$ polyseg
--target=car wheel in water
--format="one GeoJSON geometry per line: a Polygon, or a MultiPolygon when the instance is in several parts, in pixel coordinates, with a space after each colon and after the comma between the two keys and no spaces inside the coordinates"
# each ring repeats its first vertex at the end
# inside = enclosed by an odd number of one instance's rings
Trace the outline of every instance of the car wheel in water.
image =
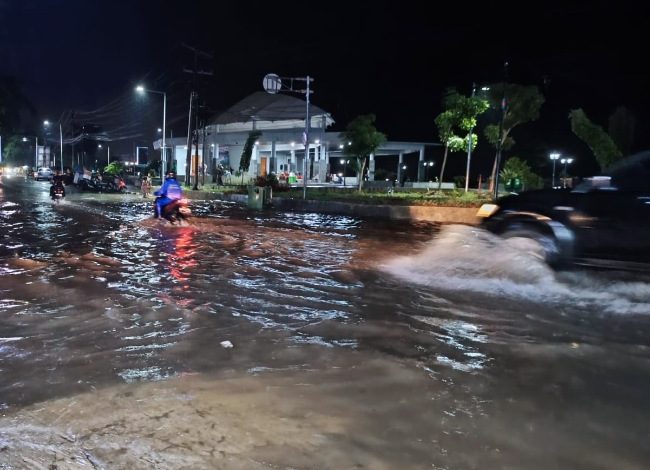
{"type": "Polygon", "coordinates": [[[544,260],[549,266],[556,267],[560,266],[563,260],[556,240],[552,235],[545,234],[538,230],[521,227],[508,229],[501,234],[502,238],[507,239],[509,244],[519,249],[527,251],[544,260]]]}

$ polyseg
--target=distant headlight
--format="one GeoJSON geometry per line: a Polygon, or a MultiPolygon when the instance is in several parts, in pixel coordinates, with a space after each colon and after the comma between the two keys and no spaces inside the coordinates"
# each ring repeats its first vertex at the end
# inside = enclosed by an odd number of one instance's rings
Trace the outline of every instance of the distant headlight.
{"type": "Polygon", "coordinates": [[[476,215],[478,217],[487,218],[494,214],[499,208],[499,206],[495,204],[483,204],[478,211],[476,215]]]}

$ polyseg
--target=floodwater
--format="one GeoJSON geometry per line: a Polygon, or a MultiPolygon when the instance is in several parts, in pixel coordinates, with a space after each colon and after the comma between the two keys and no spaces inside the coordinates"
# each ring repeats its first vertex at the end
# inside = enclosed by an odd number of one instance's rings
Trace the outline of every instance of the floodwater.
{"type": "Polygon", "coordinates": [[[475,227],[409,224],[316,214],[253,212],[226,202],[192,201],[193,222],[176,228],[150,218],[150,202],[137,195],[101,195],[70,192],[60,205],[47,200],[47,183],[4,180],[0,190],[0,469],[361,469],[645,469],[650,461],[650,278],[639,275],[579,271],[554,273],[523,247],[507,246],[475,227]]]}

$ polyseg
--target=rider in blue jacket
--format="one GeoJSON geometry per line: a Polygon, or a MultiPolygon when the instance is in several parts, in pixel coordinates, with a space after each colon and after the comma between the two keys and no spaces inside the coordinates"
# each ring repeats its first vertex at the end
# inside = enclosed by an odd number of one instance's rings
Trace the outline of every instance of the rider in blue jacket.
{"type": "Polygon", "coordinates": [[[177,181],[173,172],[168,172],[164,183],[159,190],[155,191],[154,194],[158,197],[156,201],[156,209],[155,217],[157,218],[162,215],[164,207],[173,202],[174,201],[182,199],[183,195],[182,189],[177,181]]]}

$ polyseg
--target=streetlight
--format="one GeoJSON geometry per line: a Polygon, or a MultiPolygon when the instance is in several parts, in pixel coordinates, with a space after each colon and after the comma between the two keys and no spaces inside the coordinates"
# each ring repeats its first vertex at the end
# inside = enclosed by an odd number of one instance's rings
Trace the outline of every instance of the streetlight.
{"type": "Polygon", "coordinates": [[[430,171],[434,165],[435,162],[433,161],[427,161],[429,162],[424,162],[424,164],[426,172],[426,176],[430,177],[429,178],[429,181],[431,181],[430,176],[430,171]]]}
{"type": "Polygon", "coordinates": [[[340,159],[340,163],[344,165],[343,180],[343,185],[346,186],[346,181],[347,167],[347,163],[350,161],[346,159],[340,159]]]}
{"type": "MultiPolygon", "coordinates": [[[[473,132],[474,128],[472,127],[469,131],[468,136],[467,159],[466,171],[465,184],[465,192],[469,192],[470,168],[473,145],[473,132]]],[[[474,82],[472,89],[471,97],[474,98],[476,93],[476,85],[474,82]]],[[[482,92],[486,92],[490,90],[490,86],[482,86],[481,89],[482,92]]]]}
{"type": "Polygon", "coordinates": [[[161,156],[162,164],[161,171],[163,178],[166,173],[166,142],[165,138],[166,132],[166,92],[157,91],[155,90],[146,89],[141,85],[136,86],[136,91],[141,94],[144,94],[145,92],[159,94],[163,95],[163,123],[161,131],[162,131],[162,139],[161,156]]]}
{"type": "Polygon", "coordinates": [[[567,165],[572,163],[573,162],[573,158],[563,158],[559,161],[564,165],[563,174],[563,188],[566,188],[567,168],[567,165]]]}
{"type": "MultiPolygon", "coordinates": [[[[43,163],[45,166],[45,154],[47,145],[46,140],[47,134],[49,130],[50,123],[47,119],[43,121],[43,128],[44,126],[43,135],[43,163]]],[[[56,168],[56,163],[55,158],[52,166],[56,168]]],[[[50,161],[48,157],[48,168],[50,165],[50,161]]],[[[51,157],[51,152],[50,155],[51,157]]]]}
{"type": "Polygon", "coordinates": [[[556,152],[552,152],[549,156],[553,163],[552,178],[552,188],[555,189],[555,170],[556,160],[560,159],[560,154],[556,152]]]}
{"type": "MultiPolygon", "coordinates": [[[[36,136],[34,136],[35,140],[35,168],[37,171],[38,167],[38,137],[36,136]]],[[[23,137],[22,140],[23,142],[27,142],[28,141],[27,137],[23,137]]]]}

